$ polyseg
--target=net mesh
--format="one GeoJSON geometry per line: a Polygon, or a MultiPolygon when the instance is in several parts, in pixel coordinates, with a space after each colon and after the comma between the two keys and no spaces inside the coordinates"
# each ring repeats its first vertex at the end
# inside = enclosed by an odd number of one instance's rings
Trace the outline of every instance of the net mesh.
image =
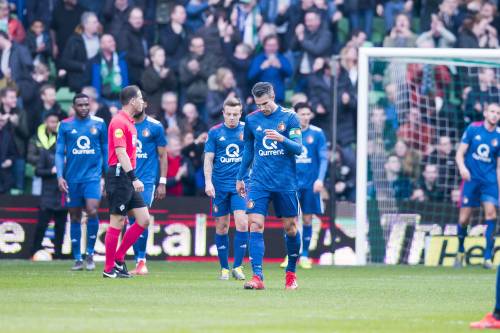
{"type": "MultiPolygon", "coordinates": [[[[457,203],[460,196],[460,178],[454,161],[456,149],[463,131],[470,123],[482,120],[482,111],[491,103],[500,103],[500,64],[496,61],[470,61],[462,59],[413,58],[372,59],[370,63],[368,129],[368,213],[369,227],[368,240],[369,246],[368,261],[392,264],[405,263],[416,264],[425,262],[428,247],[429,235],[455,235],[458,215],[457,203]]],[[[473,213],[472,225],[479,227],[478,235],[482,232],[480,210],[473,213]]]]}

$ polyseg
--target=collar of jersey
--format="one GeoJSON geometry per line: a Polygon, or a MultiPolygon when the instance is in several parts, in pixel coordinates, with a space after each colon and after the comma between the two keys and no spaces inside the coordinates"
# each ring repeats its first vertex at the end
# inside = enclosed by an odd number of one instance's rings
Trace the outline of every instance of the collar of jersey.
{"type": "Polygon", "coordinates": [[[123,116],[132,123],[134,123],[134,119],[126,112],[123,110],[121,110],[120,113],[122,113],[123,116]]]}

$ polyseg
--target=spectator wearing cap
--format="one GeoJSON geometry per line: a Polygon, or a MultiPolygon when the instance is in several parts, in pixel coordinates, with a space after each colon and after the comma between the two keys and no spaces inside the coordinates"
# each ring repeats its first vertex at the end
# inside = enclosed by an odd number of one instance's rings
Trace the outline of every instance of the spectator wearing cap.
{"type": "Polygon", "coordinates": [[[160,46],[156,45],[149,49],[150,65],[145,70],[142,75],[141,82],[143,88],[146,95],[146,99],[148,103],[147,113],[151,115],[156,115],[161,109],[161,102],[162,94],[166,91],[177,91],[177,79],[174,70],[168,66],[164,49],[160,46]]]}
{"type": "Polygon", "coordinates": [[[288,60],[283,54],[279,53],[279,43],[277,35],[270,35],[265,37],[263,43],[263,52],[256,55],[252,62],[249,70],[248,77],[251,82],[260,82],[258,81],[268,82],[272,84],[274,88],[276,100],[277,103],[283,103],[285,99],[285,79],[291,76],[293,72],[292,66],[288,60]]]}
{"type": "Polygon", "coordinates": [[[170,64],[175,71],[179,71],[179,65],[182,59],[187,55],[189,42],[188,39],[188,35],[185,27],[186,17],[186,13],[185,8],[181,5],[175,5],[170,15],[170,22],[164,25],[160,25],[159,30],[159,43],[165,51],[165,52],[170,64]]]}
{"type": "Polygon", "coordinates": [[[128,21],[123,30],[120,34],[118,40],[118,50],[125,52],[125,59],[128,65],[129,79],[129,84],[136,85],[140,85],[140,80],[144,70],[149,64],[149,60],[147,56],[148,50],[148,46],[144,34],[144,24],[143,11],[137,7],[131,9],[129,14],[128,21]]]}
{"type": "Polygon", "coordinates": [[[89,69],[89,61],[98,54],[100,45],[98,34],[99,23],[96,15],[91,12],[86,12],[82,14],[81,21],[82,33],[75,32],[67,42],[60,60],[60,70],[59,75],[66,78],[67,84],[70,90],[74,92],[80,92],[82,88],[90,82],[91,76],[89,69]]]}
{"type": "Polygon", "coordinates": [[[58,58],[63,52],[69,39],[81,21],[82,14],[85,12],[85,9],[77,3],[77,0],[61,0],[54,9],[50,27],[52,40],[53,44],[52,49],[54,58],[58,58]]]}
{"type": "Polygon", "coordinates": [[[119,97],[121,90],[129,84],[128,79],[128,67],[123,54],[116,51],[116,44],[114,38],[111,34],[105,34],[101,36],[100,43],[100,51],[91,61],[91,77],[92,86],[96,89],[100,101],[109,107],[114,106],[120,108],[119,97]]]}

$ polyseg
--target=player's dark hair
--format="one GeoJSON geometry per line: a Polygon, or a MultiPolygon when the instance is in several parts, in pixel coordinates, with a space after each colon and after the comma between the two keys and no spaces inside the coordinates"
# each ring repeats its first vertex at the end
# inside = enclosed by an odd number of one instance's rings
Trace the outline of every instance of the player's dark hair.
{"type": "Polygon", "coordinates": [[[85,94],[81,93],[76,94],[73,98],[73,105],[75,105],[76,100],[82,98],[88,98],[86,99],[90,98],[85,94]]]}
{"type": "Polygon", "coordinates": [[[128,105],[133,98],[137,97],[138,93],[139,93],[140,89],[138,86],[134,85],[129,85],[131,86],[127,86],[121,91],[120,96],[120,103],[123,105],[128,105]]]}
{"type": "Polygon", "coordinates": [[[255,97],[259,98],[265,95],[272,96],[274,96],[274,90],[272,85],[268,82],[258,82],[253,86],[252,91],[252,95],[255,97]]]}
{"type": "Polygon", "coordinates": [[[297,112],[301,109],[309,109],[312,113],[312,109],[309,103],[305,102],[297,102],[293,107],[295,112],[297,112]]]}

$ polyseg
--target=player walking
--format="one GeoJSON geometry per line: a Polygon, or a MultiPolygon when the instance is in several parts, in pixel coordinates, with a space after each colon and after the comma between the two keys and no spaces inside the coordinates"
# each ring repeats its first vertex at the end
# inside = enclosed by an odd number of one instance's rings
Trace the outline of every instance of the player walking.
{"type": "Polygon", "coordinates": [[[455,267],[462,267],[464,258],[464,241],[467,234],[467,227],[470,221],[472,207],[479,207],[481,202],[484,209],[486,229],[486,248],[484,254],[484,268],[492,269],[492,254],[494,243],[494,234],[496,226],[498,199],[498,190],[500,174],[500,130],[497,126],[500,116],[500,108],[498,104],[490,104],[484,112],[484,121],[470,124],[463,135],[461,143],[456,154],[456,161],[463,183],[460,201],[459,222],[457,226],[459,247],[455,262],[455,267]]]}
{"type": "Polygon", "coordinates": [[[230,222],[230,213],[234,216],[236,232],[234,238],[234,261],[232,273],[233,277],[238,280],[244,280],[245,276],[242,269],[242,262],[247,248],[248,238],[248,219],[245,213],[245,200],[236,191],[235,184],[237,175],[241,164],[244,145],[243,139],[244,123],[240,122],[242,111],[242,105],[240,99],[233,97],[228,97],[223,104],[223,112],[224,122],[215,126],[210,129],[205,147],[204,171],[206,184],[205,189],[206,194],[212,198],[212,209],[216,224],[216,233],[215,238],[221,270],[220,280],[229,280],[229,265],[228,261],[229,243],[228,233],[230,222]]]}
{"type": "MultiPolygon", "coordinates": [[[[153,195],[160,200],[165,198],[167,181],[166,176],[168,163],[165,148],[167,143],[163,126],[160,122],[145,114],[145,107],[142,112],[134,116],[137,133],[137,159],[136,176],[144,185],[144,190],[141,194],[144,201],[150,208],[153,201],[153,195]],[[159,185],[156,187],[157,181],[159,185]]],[[[148,235],[148,229],[145,229],[133,246],[136,262],[136,268],[129,273],[143,276],[149,272],[146,266],[146,250],[148,235]]],[[[129,219],[130,224],[135,223],[135,218],[131,217],[129,219]]]]}
{"type": "Polygon", "coordinates": [[[303,225],[302,234],[302,251],[299,263],[302,268],[309,269],[313,266],[309,257],[309,247],[312,235],[312,220],[313,214],[322,215],[324,211],[320,193],[323,189],[328,163],[328,153],[325,135],[321,129],[309,124],[314,115],[310,107],[307,103],[298,103],[294,108],[300,121],[303,141],[302,153],[296,157],[297,169],[297,175],[298,195],[301,209],[303,225]]]}
{"type": "Polygon", "coordinates": [[[89,115],[90,108],[88,95],[78,94],[73,97],[73,107],[76,115],[61,122],[58,132],[55,161],[59,187],[62,192],[66,194],[66,206],[69,210],[71,223],[70,228],[72,251],[75,263],[71,269],[78,272],[84,268],[81,252],[81,230],[82,208],[86,209],[87,221],[86,270],[95,270],[93,258],[94,248],[99,227],[98,212],[101,196],[101,179],[103,166],[107,167],[106,162],[108,155],[106,124],[101,118],[89,115]]]}
{"type": "Polygon", "coordinates": [[[139,192],[144,192],[144,185],[136,176],[134,170],[136,166],[136,151],[137,131],[134,125],[134,116],[141,113],[146,108],[139,86],[126,86],[120,94],[120,101],[123,106],[121,111],[113,117],[108,130],[109,140],[108,144],[109,150],[108,169],[106,183],[110,214],[110,224],[107,231],[105,240],[106,256],[103,277],[108,278],[127,278],[131,277],[128,271],[124,260],[127,250],[133,245],[148,226],[150,218],[148,208],[139,192]],[[136,223],[132,224],[124,234],[121,244],[117,249],[118,241],[127,213],[131,213],[135,218],[136,223]]]}
{"type": "Polygon", "coordinates": [[[244,134],[245,145],[242,163],[238,174],[236,186],[239,194],[247,197],[247,211],[250,229],[249,246],[250,259],[252,264],[253,276],[251,280],[245,283],[244,289],[264,289],[262,265],[265,247],[263,235],[265,218],[270,200],[273,201],[274,208],[277,216],[282,218],[286,235],[286,243],[288,258],[288,265],[286,269],[286,289],[297,289],[297,284],[295,272],[300,250],[300,234],[297,229],[296,220],[299,209],[297,194],[296,157],[302,150],[302,139],[299,121],[295,113],[284,109],[275,103],[275,96],[272,84],[265,82],[259,82],[251,89],[255,102],[259,110],[250,114],[246,118],[244,134]],[[252,167],[248,191],[245,187],[243,179],[251,165],[252,167]]]}

